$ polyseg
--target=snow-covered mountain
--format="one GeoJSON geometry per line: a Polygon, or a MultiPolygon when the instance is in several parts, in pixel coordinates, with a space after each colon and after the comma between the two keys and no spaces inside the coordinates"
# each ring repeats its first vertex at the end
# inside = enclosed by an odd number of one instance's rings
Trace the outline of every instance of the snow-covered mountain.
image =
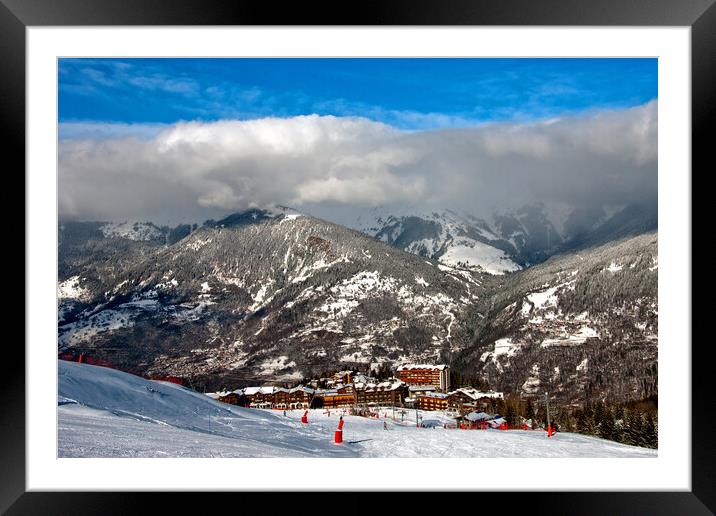
{"type": "MultiPolygon", "coordinates": [[[[147,240],[103,235],[100,223],[66,223],[61,230],[58,292],[60,349],[80,350],[127,370],[151,374],[180,376],[209,389],[268,381],[292,381],[341,367],[361,368],[382,363],[394,365],[404,361],[447,362],[459,373],[486,378],[495,389],[530,394],[547,387],[571,404],[591,396],[635,399],[656,392],[657,241],[655,232],[629,237],[641,228],[638,217],[614,214],[577,247],[536,265],[507,274],[486,274],[484,268],[442,264],[434,243],[454,244],[459,229],[482,222],[453,215],[414,222],[408,217],[377,227],[363,227],[367,234],[286,209],[244,211],[187,231],[184,238],[147,240]],[[425,221],[451,229],[433,239],[407,237],[425,229],[425,221]],[[397,234],[387,242],[378,237],[392,227],[400,227],[404,240],[397,234]],[[434,254],[422,257],[414,244],[420,241],[434,254]],[[627,236],[596,246],[590,244],[615,234],[627,236]]],[[[458,236],[481,244],[492,235],[490,226],[458,236]]]]}
{"type": "Polygon", "coordinates": [[[546,262],[506,278],[482,299],[489,299],[489,307],[481,307],[482,315],[475,318],[475,343],[454,359],[455,367],[477,370],[497,388],[529,395],[548,391],[565,403],[583,402],[592,399],[641,399],[657,394],[658,302],[658,240],[654,232],[551,258],[546,262]]]}
{"type": "Polygon", "coordinates": [[[486,222],[475,218],[448,210],[397,216],[383,213],[378,210],[372,210],[356,220],[355,228],[379,240],[414,254],[435,259],[447,265],[496,274],[515,271],[521,268],[510,256],[516,252],[513,246],[507,241],[496,235],[486,222]]]}
{"type": "Polygon", "coordinates": [[[434,211],[405,208],[384,207],[367,209],[355,217],[339,221],[350,227],[411,253],[435,259],[445,264],[498,275],[513,272],[542,262],[556,254],[600,244],[620,238],[636,235],[657,229],[657,218],[655,210],[633,205],[603,209],[585,210],[534,203],[515,210],[496,212],[488,220],[463,212],[446,209],[434,211]]]}
{"type": "Polygon", "coordinates": [[[432,258],[446,264],[499,275],[516,271],[542,261],[559,250],[563,243],[562,233],[556,227],[563,228],[567,214],[557,211],[549,217],[543,204],[527,205],[516,211],[495,213],[489,221],[467,213],[447,209],[436,211],[426,211],[405,209],[375,208],[367,210],[348,223],[348,225],[375,238],[415,254],[432,258]]]}
{"type": "MultiPolygon", "coordinates": [[[[251,210],[208,223],[174,244],[150,246],[141,241],[112,242],[117,251],[111,255],[109,242],[88,240],[85,258],[66,265],[60,276],[60,348],[84,349],[123,368],[158,374],[170,374],[214,383],[239,378],[296,380],[339,363],[354,364],[439,360],[442,354],[455,352],[471,344],[468,330],[462,323],[484,289],[482,275],[411,254],[352,230],[298,213],[251,210]],[[98,248],[104,251],[99,260],[93,258],[98,248]]],[[[77,245],[72,252],[83,255],[77,245]]]]}
{"type": "Polygon", "coordinates": [[[99,229],[105,237],[111,238],[116,237],[139,241],[144,241],[163,240],[165,233],[163,230],[152,223],[146,222],[135,222],[133,223],[125,222],[119,223],[107,223],[100,226],[99,229]]]}

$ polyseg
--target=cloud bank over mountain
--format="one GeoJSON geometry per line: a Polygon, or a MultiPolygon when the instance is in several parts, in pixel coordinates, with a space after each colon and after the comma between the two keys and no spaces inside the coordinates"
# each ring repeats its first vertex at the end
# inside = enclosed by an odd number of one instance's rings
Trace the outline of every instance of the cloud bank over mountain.
{"type": "Polygon", "coordinates": [[[115,132],[111,124],[60,124],[59,161],[59,210],[61,219],[92,220],[149,220],[172,223],[194,221],[252,207],[280,204],[306,209],[317,206],[347,209],[396,204],[465,210],[479,216],[532,202],[596,208],[634,203],[657,204],[657,101],[628,109],[594,111],[579,115],[526,124],[492,123],[470,128],[407,131],[364,118],[313,115],[240,121],[185,122],[164,126],[118,125],[115,132]]]}

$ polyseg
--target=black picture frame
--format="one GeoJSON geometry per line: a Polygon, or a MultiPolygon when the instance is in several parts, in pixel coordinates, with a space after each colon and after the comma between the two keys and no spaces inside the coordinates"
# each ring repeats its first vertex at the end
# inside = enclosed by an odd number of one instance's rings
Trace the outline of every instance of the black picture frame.
{"type": "MultiPolygon", "coordinates": [[[[4,136],[1,144],[5,156],[15,156],[18,170],[25,167],[25,31],[28,26],[141,25],[460,25],[691,26],[692,115],[692,182],[697,167],[704,176],[709,158],[708,125],[713,126],[716,101],[716,7],[713,0],[471,0],[405,0],[341,5],[337,2],[287,3],[205,0],[0,0],[0,118],[4,136]]],[[[708,355],[710,342],[702,341],[691,347],[692,365],[692,490],[688,492],[566,492],[494,493],[480,493],[480,502],[493,507],[520,507],[534,514],[712,514],[716,509],[716,457],[714,453],[714,428],[708,355]]],[[[189,510],[187,494],[154,494],[25,492],[25,371],[23,354],[3,363],[3,406],[0,412],[0,511],[9,514],[124,514],[147,508],[161,496],[162,511],[189,510]]],[[[359,501],[360,493],[337,493],[321,495],[331,508],[336,503],[348,507],[359,501]]],[[[241,504],[246,509],[254,495],[241,494],[241,504]]],[[[420,500],[425,496],[415,493],[409,499],[420,500]]],[[[687,348],[691,343],[669,343],[687,348]]]]}

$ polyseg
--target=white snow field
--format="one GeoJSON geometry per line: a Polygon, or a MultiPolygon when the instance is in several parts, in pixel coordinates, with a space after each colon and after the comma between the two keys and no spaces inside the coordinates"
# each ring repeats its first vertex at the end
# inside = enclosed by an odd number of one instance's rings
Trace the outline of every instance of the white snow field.
{"type": "MultiPolygon", "coordinates": [[[[333,445],[334,435],[341,412],[318,409],[309,411],[309,425],[300,423],[303,410],[279,411],[240,408],[218,402],[205,395],[170,383],[150,381],[111,369],[59,360],[58,427],[58,457],[455,457],[656,457],[656,450],[628,446],[597,438],[561,432],[549,439],[543,431],[460,430],[439,428],[416,428],[414,409],[401,415],[396,408],[396,419],[403,417],[404,423],[391,421],[392,409],[382,409],[380,419],[344,415],[343,445],[333,445]]],[[[423,411],[420,415],[423,420],[447,421],[447,415],[423,411]]]]}

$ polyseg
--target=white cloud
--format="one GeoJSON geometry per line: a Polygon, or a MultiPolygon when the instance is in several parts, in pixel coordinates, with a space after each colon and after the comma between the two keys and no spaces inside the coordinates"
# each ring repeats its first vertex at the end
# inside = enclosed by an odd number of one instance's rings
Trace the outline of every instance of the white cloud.
{"type": "Polygon", "coordinates": [[[396,203],[462,208],[479,214],[497,207],[517,206],[534,200],[573,204],[615,204],[637,201],[656,202],[657,102],[630,109],[605,112],[524,125],[501,123],[473,128],[404,132],[385,124],[358,117],[306,116],[255,120],[181,123],[164,128],[121,127],[114,135],[95,127],[95,136],[80,127],[63,127],[72,136],[59,141],[60,216],[81,219],[146,219],[171,222],[198,220],[249,207],[279,203],[297,206],[326,203],[338,206],[366,206],[396,203]]]}

